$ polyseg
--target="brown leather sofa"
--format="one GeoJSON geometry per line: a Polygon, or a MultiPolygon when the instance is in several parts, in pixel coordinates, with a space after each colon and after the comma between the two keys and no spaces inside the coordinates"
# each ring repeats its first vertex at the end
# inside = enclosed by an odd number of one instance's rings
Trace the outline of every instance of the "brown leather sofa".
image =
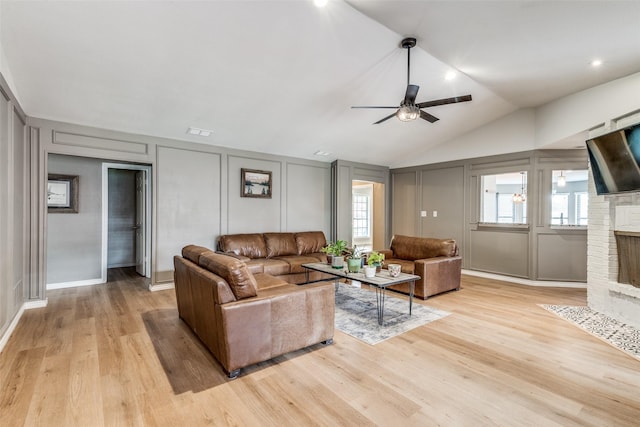
{"type": "MultiPolygon", "coordinates": [[[[218,236],[217,251],[234,257],[244,262],[252,273],[265,273],[294,284],[301,284],[306,281],[305,270],[301,265],[305,263],[327,262],[326,255],[320,251],[327,243],[323,231],[308,231],[306,232],[283,232],[223,235],[218,236]]],[[[324,279],[330,279],[330,276],[317,272],[309,272],[309,280],[314,281],[324,279]]]]}
{"type": "Polygon", "coordinates": [[[244,262],[232,257],[216,253],[204,247],[190,245],[183,248],[181,256],[174,256],[174,281],[179,315],[200,339],[222,366],[230,378],[238,377],[241,368],[296,350],[321,342],[328,344],[333,343],[335,307],[334,290],[332,283],[324,282],[298,286],[264,273],[251,273],[244,262]]]}
{"type": "MultiPolygon", "coordinates": [[[[462,259],[459,255],[459,249],[454,239],[440,239],[415,237],[400,235],[396,235],[392,238],[390,249],[378,251],[386,256],[383,264],[400,264],[403,272],[420,276],[420,280],[416,280],[414,295],[424,300],[431,296],[453,290],[459,290],[460,286],[462,259]]],[[[404,293],[409,294],[409,283],[403,283],[388,288],[404,293]]]]}

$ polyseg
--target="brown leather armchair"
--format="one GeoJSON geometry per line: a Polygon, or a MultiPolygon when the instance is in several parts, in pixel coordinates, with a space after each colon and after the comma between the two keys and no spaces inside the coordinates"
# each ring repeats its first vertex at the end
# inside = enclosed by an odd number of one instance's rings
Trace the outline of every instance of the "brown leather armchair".
{"type": "Polygon", "coordinates": [[[182,249],[182,256],[174,256],[175,270],[174,274],[176,295],[179,315],[200,339],[222,366],[230,378],[238,377],[241,368],[296,350],[322,342],[333,343],[335,307],[334,292],[332,283],[318,283],[301,286],[294,285],[264,273],[252,274],[243,262],[233,257],[215,253],[206,248],[190,245],[182,249]]]}
{"type": "MultiPolygon", "coordinates": [[[[403,272],[420,276],[420,280],[415,283],[415,296],[425,300],[430,296],[453,290],[459,290],[460,286],[462,259],[459,255],[459,249],[454,239],[440,239],[415,237],[400,235],[394,235],[389,249],[378,251],[386,256],[383,264],[400,264],[403,272]]],[[[399,285],[390,286],[389,288],[403,293],[409,294],[409,286],[407,282],[399,285]]]]}

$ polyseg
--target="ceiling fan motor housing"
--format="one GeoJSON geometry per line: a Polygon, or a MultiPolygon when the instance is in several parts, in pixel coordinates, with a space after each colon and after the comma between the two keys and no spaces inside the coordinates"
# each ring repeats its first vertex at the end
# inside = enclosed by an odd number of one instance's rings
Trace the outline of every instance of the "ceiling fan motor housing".
{"type": "Polygon", "coordinates": [[[401,47],[404,48],[408,49],[412,48],[416,46],[416,38],[410,37],[406,37],[408,38],[404,38],[401,42],[401,47]]]}

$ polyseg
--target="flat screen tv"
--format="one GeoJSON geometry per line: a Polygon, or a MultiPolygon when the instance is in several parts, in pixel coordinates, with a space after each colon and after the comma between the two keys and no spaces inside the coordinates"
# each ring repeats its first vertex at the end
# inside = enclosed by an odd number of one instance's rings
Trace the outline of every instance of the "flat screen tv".
{"type": "Polygon", "coordinates": [[[597,194],[601,195],[634,191],[640,191],[640,123],[626,128],[587,140],[586,144],[597,194]]]}

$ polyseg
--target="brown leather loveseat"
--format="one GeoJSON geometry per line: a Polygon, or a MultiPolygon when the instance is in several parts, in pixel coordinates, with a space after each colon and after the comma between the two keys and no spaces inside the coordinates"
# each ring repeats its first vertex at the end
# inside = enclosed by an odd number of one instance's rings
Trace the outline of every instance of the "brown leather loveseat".
{"type": "Polygon", "coordinates": [[[241,368],[296,350],[321,342],[330,344],[333,340],[335,308],[334,289],[331,283],[326,282],[297,286],[264,273],[251,273],[244,262],[232,257],[216,253],[204,247],[190,245],[183,248],[181,256],[174,256],[174,281],[179,315],[200,339],[222,366],[230,378],[237,377],[241,368]]]}
{"type": "MultiPolygon", "coordinates": [[[[415,296],[425,300],[430,296],[453,290],[458,290],[460,286],[462,259],[459,255],[459,249],[454,239],[442,239],[413,237],[401,235],[396,235],[392,238],[390,249],[378,251],[385,255],[384,265],[395,264],[400,264],[403,272],[417,275],[421,278],[415,282],[415,296]]],[[[388,288],[408,294],[410,285],[403,283],[388,288]]]]}
{"type": "MultiPolygon", "coordinates": [[[[294,284],[301,284],[305,282],[305,270],[301,264],[308,263],[327,262],[326,255],[320,251],[327,243],[323,231],[308,231],[304,232],[282,232],[222,235],[218,237],[217,252],[233,256],[244,262],[252,273],[265,273],[294,284]]],[[[314,281],[330,277],[318,272],[310,272],[309,280],[314,281]]]]}

